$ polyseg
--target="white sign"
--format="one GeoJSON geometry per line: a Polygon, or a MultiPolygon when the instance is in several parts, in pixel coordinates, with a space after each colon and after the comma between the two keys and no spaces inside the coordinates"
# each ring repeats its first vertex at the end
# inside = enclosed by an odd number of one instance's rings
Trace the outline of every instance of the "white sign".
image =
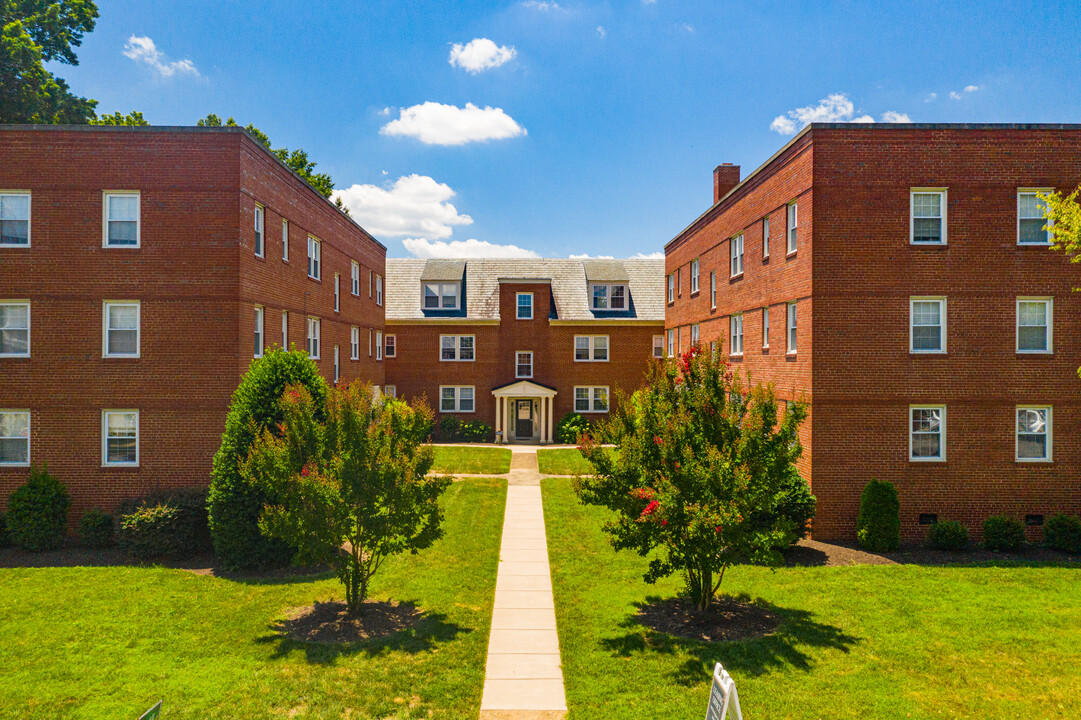
{"type": "Polygon", "coordinates": [[[733,720],[743,720],[736,687],[734,681],[720,663],[716,663],[714,670],[712,686],[707,711],[706,720],[725,720],[730,707],[733,713],[733,720]]]}

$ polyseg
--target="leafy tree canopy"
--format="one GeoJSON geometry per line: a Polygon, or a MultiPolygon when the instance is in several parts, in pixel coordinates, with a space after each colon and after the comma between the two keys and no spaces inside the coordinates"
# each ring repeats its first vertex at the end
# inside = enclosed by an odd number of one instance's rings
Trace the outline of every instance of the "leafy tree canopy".
{"type": "Polygon", "coordinates": [[[96,117],[90,121],[90,125],[109,126],[148,126],[149,122],[145,120],[141,112],[133,110],[130,114],[123,115],[118,111],[111,114],[96,117]]]}
{"type": "Polygon", "coordinates": [[[1081,204],[1079,198],[1081,186],[1065,197],[1059,191],[1048,194],[1038,193],[1039,197],[1044,201],[1044,213],[1049,222],[1048,227],[1054,247],[1065,252],[1069,257],[1071,262],[1081,262],[1081,204]]]}

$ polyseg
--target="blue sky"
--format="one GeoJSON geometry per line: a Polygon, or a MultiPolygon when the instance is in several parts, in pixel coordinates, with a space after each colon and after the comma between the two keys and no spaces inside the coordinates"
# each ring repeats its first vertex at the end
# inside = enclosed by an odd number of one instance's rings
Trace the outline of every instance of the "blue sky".
{"type": "Polygon", "coordinates": [[[78,94],[99,99],[99,112],[140,110],[152,124],[191,125],[210,111],[261,127],[277,146],[301,147],[334,178],[357,219],[387,245],[389,256],[535,253],[552,258],[577,254],[623,257],[654,253],[712,203],[712,168],[723,161],[741,164],[745,175],[771,155],[808,119],[938,122],[1081,122],[1081,3],[905,2],[827,3],[530,0],[505,3],[391,2],[98,2],[102,17],[79,51],[80,67],[54,66],[78,94]]]}

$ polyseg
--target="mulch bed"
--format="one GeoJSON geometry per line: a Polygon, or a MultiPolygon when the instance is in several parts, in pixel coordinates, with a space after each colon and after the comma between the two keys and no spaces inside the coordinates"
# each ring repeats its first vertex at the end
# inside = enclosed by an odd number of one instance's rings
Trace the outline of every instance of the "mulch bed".
{"type": "Polygon", "coordinates": [[[790,566],[829,566],[909,564],[937,566],[945,565],[1011,562],[1041,562],[1056,563],[1081,561],[1081,556],[1072,556],[1040,545],[1026,544],[1017,553],[997,553],[977,548],[960,551],[935,550],[921,545],[904,546],[896,552],[875,553],[864,550],[854,544],[842,543],[828,543],[805,539],[785,552],[785,565],[790,566]]]}
{"type": "Polygon", "coordinates": [[[775,632],[780,624],[780,618],[770,611],[751,603],[743,602],[730,597],[720,596],[706,612],[700,612],[694,602],[684,597],[669,598],[640,606],[636,618],[638,623],[653,630],[675,636],[699,641],[716,642],[748,640],[767,636],[775,632]]]}
{"type": "Polygon", "coordinates": [[[344,602],[317,602],[313,605],[294,609],[287,618],[276,623],[275,630],[281,634],[299,642],[346,644],[380,639],[417,626],[423,619],[423,614],[414,604],[373,601],[363,602],[363,612],[359,615],[350,615],[344,602]]]}

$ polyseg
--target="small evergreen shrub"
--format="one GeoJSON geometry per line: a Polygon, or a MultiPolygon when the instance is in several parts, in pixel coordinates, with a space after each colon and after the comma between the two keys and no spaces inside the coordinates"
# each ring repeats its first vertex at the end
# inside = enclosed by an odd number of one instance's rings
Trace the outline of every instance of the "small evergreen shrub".
{"type": "Polygon", "coordinates": [[[451,415],[445,415],[440,418],[437,428],[437,439],[442,442],[489,442],[492,438],[492,427],[480,421],[463,421],[451,415]]]}
{"type": "Polygon", "coordinates": [[[98,509],[94,509],[83,515],[80,521],[78,532],[81,544],[87,547],[96,548],[105,548],[114,545],[114,520],[112,516],[98,509]]]}
{"type": "Polygon", "coordinates": [[[1081,554],[1081,517],[1062,514],[1049,518],[1045,526],[1044,535],[1047,545],[1053,549],[1072,554],[1081,554]]]}
{"type": "Polygon", "coordinates": [[[140,498],[122,502],[117,510],[120,517],[117,543],[130,554],[139,559],[149,559],[159,557],[182,558],[209,551],[212,547],[207,510],[207,491],[202,489],[180,489],[152,493],[140,498]]]}
{"type": "Polygon", "coordinates": [[[560,443],[565,444],[576,444],[580,435],[587,433],[591,430],[591,424],[585,416],[577,412],[572,411],[563,416],[557,424],[555,431],[556,440],[560,443]]]}
{"type": "Polygon", "coordinates": [[[45,469],[32,466],[26,483],[15,491],[9,499],[6,519],[12,542],[23,550],[42,551],[59,548],[63,542],[70,503],[70,498],[64,485],[45,469]]]}
{"type": "Polygon", "coordinates": [[[816,498],[812,495],[808,484],[793,465],[781,486],[782,498],[773,512],[767,513],[760,512],[752,514],[751,519],[755,526],[765,529],[778,526],[777,519],[783,519],[791,523],[794,532],[789,541],[780,546],[776,549],[783,549],[791,546],[806,536],[810,529],[809,524],[815,515],[816,505],[816,498]]]}
{"type": "Polygon", "coordinates": [[[900,545],[899,501],[895,486],[890,482],[872,479],[862,492],[857,519],[857,538],[860,545],[873,552],[895,551],[900,545]]]}
{"type": "Polygon", "coordinates": [[[988,518],[983,524],[984,548],[996,552],[1016,552],[1025,540],[1024,529],[1022,521],[1001,515],[988,518]]]}
{"type": "Polygon", "coordinates": [[[967,529],[960,523],[956,521],[935,522],[929,527],[927,537],[928,545],[934,549],[952,551],[962,551],[968,546],[968,536],[967,529]]]}
{"type": "Polygon", "coordinates": [[[0,511],[0,548],[10,547],[11,543],[11,539],[7,528],[6,515],[0,511]]]}

